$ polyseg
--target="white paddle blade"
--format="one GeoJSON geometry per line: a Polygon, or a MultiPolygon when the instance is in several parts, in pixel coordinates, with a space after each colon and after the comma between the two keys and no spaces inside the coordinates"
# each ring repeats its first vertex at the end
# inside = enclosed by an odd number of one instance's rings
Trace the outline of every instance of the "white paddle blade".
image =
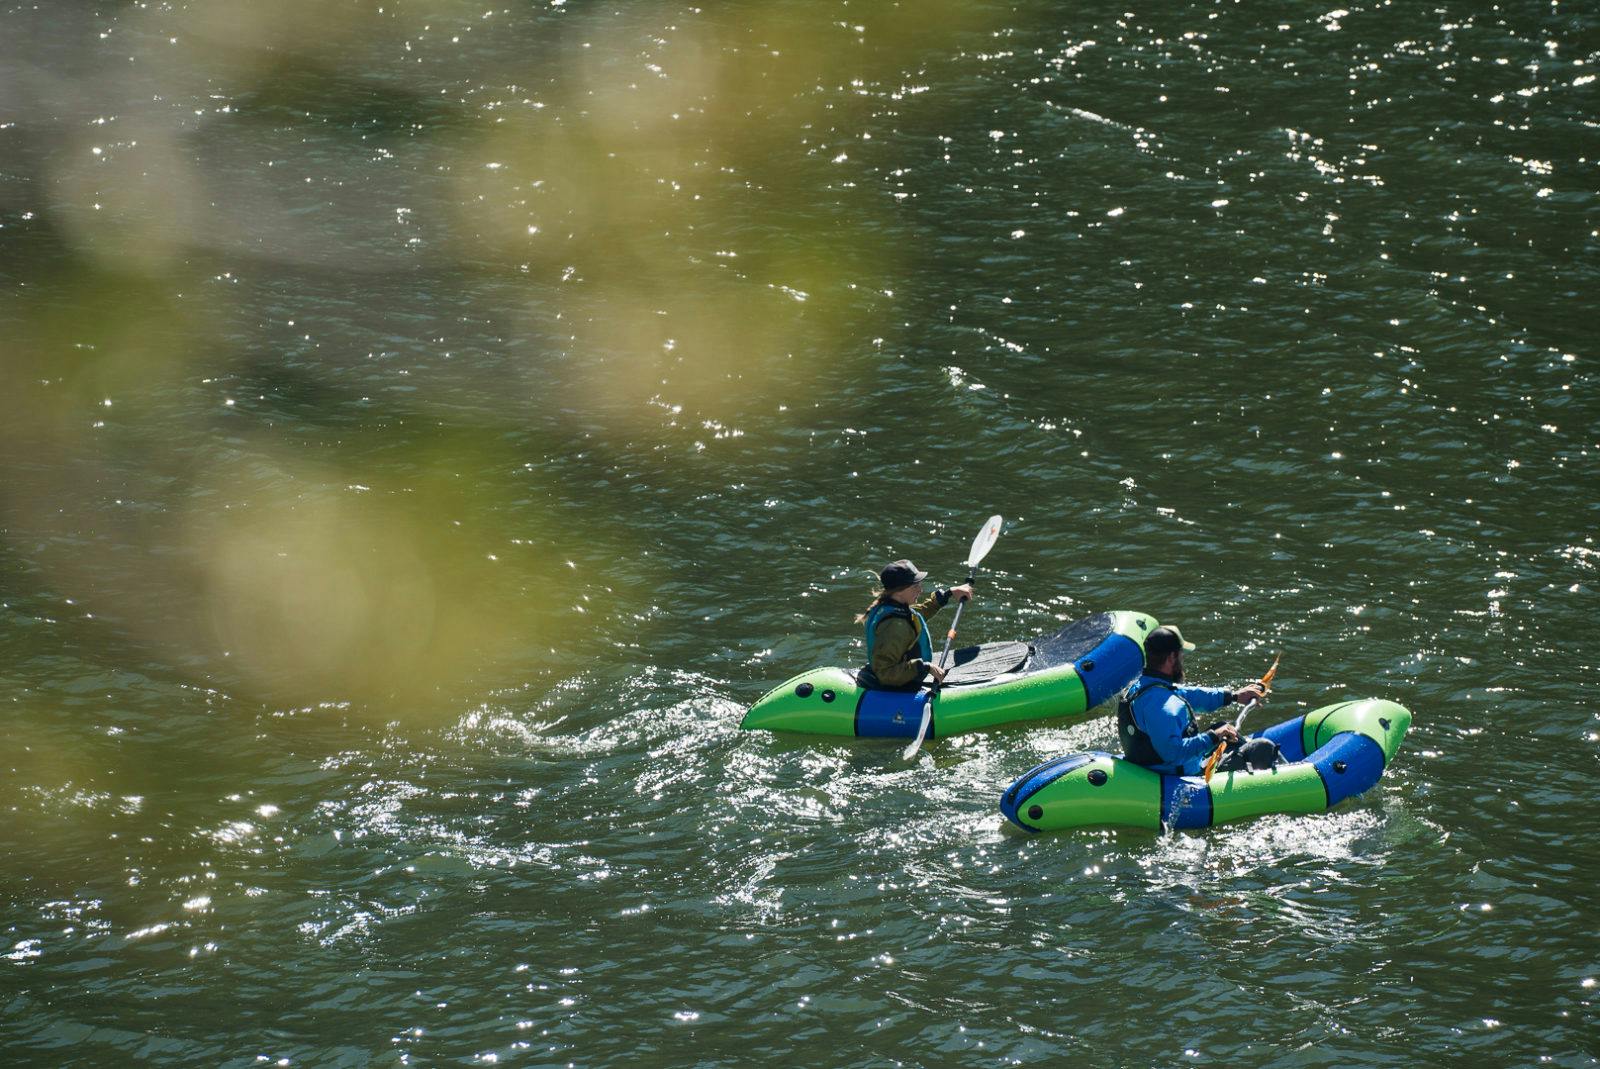
{"type": "Polygon", "coordinates": [[[925,705],[917,734],[913,741],[905,748],[902,754],[902,759],[908,761],[912,759],[921,747],[927,735],[931,722],[931,705],[925,705]]]}
{"type": "Polygon", "coordinates": [[[999,536],[1003,523],[1002,517],[997,514],[989,518],[973,542],[966,564],[967,569],[974,569],[993,548],[999,536]]]}

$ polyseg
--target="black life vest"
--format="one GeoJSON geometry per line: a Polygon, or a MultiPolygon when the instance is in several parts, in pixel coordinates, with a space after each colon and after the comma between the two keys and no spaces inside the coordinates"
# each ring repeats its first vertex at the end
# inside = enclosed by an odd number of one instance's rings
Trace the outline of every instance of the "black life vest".
{"type": "MultiPolygon", "coordinates": [[[[1133,701],[1147,690],[1154,688],[1164,689],[1176,695],[1176,689],[1172,684],[1163,682],[1150,682],[1141,687],[1137,681],[1123,693],[1117,708],[1118,731],[1126,760],[1147,767],[1167,764],[1155,749],[1148,734],[1137,726],[1133,713],[1133,701]]],[[[1195,735],[1199,730],[1192,706],[1179,695],[1189,715],[1189,722],[1184,731],[1185,738],[1195,735]]]]}

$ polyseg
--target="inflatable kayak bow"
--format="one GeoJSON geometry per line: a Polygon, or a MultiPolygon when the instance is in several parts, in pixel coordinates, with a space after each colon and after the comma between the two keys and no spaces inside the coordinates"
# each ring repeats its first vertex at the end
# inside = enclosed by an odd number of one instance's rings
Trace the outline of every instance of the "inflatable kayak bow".
{"type": "Polygon", "coordinates": [[[954,651],[945,684],[936,691],[928,686],[913,692],[859,687],[855,670],[834,667],[816,669],[790,679],[761,698],[743,717],[740,728],[831,735],[912,739],[917,733],[924,709],[931,706],[929,737],[945,737],[1022,720],[1081,715],[1121,692],[1143,669],[1143,638],[1158,625],[1155,619],[1137,612],[1121,611],[1098,614],[1069,624],[1059,632],[1032,640],[984,644],[954,651]]]}
{"type": "Polygon", "coordinates": [[[1219,773],[1208,783],[1199,776],[1164,775],[1105,753],[1072,754],[1042,764],[1017,779],[1001,796],[1001,812],[1016,825],[1033,832],[1079,827],[1111,826],[1197,828],[1273,813],[1307,813],[1325,810],[1374,786],[1394,756],[1413,719],[1409,710],[1388,700],[1368,699],[1333,704],[1259,732],[1279,745],[1282,762],[1270,770],[1219,773]]]}

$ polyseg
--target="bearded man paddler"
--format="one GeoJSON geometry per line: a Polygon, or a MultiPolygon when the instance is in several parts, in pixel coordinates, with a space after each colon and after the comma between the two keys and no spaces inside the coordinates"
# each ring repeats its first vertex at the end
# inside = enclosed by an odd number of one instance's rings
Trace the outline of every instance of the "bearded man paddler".
{"type": "Polygon", "coordinates": [[[1247,768],[1271,768],[1277,760],[1277,745],[1265,738],[1243,739],[1233,724],[1223,720],[1202,731],[1197,714],[1213,712],[1235,702],[1261,701],[1266,689],[1256,681],[1236,689],[1185,685],[1184,653],[1195,648],[1175,626],[1161,626],[1152,631],[1145,640],[1145,673],[1126,690],[1118,706],[1118,728],[1126,759],[1164,774],[1199,775],[1206,760],[1221,743],[1226,748],[1216,770],[1225,772],[1247,768]]]}

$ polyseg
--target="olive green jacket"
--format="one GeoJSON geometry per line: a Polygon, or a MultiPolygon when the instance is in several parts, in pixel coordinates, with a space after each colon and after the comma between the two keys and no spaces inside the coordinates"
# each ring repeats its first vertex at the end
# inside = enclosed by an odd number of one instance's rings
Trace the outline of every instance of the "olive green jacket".
{"type": "MultiPolygon", "coordinates": [[[[868,683],[887,688],[906,687],[920,682],[927,674],[929,664],[915,655],[917,644],[917,626],[914,620],[899,616],[888,616],[878,622],[868,683]]],[[[912,607],[925,618],[932,618],[949,600],[949,591],[940,589],[912,607]]]]}

